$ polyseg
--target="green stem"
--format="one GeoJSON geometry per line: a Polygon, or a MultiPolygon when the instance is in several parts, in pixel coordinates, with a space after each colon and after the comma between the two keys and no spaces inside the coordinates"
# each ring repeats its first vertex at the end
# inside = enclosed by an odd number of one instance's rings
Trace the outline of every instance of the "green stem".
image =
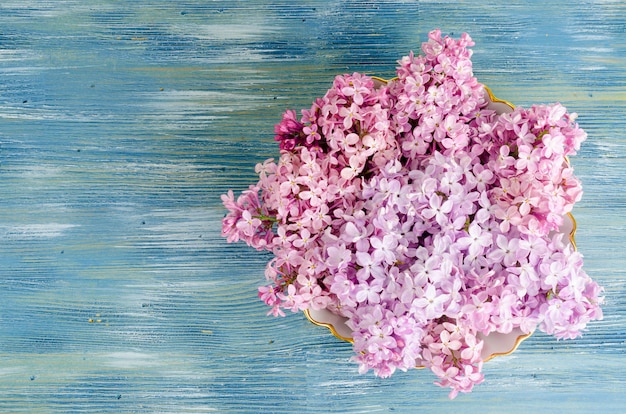
{"type": "Polygon", "coordinates": [[[253,217],[261,220],[262,221],[270,221],[275,223],[279,221],[276,217],[267,216],[259,213],[260,214],[253,217]]]}

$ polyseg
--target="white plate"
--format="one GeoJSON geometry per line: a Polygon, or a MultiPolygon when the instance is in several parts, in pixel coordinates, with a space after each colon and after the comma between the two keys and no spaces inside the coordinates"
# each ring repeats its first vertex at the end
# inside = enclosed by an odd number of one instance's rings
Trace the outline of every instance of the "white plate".
{"type": "MultiPolygon", "coordinates": [[[[484,339],[484,343],[481,355],[484,362],[498,356],[509,355],[515,351],[522,341],[532,335],[532,333],[525,334],[520,328],[515,328],[509,334],[504,334],[495,332],[485,336],[480,333],[477,335],[478,339],[484,339]]],[[[352,342],[352,330],[345,324],[347,318],[337,315],[326,309],[320,310],[305,310],[304,313],[311,322],[316,325],[325,327],[329,329],[333,335],[340,339],[348,342],[352,342]]],[[[495,111],[499,114],[512,112],[514,107],[511,103],[496,98],[489,89],[485,86],[485,98],[489,101],[487,108],[495,111]]],[[[565,218],[560,230],[564,234],[568,234],[570,243],[575,247],[575,242],[574,237],[576,230],[576,223],[572,214],[568,214],[565,218]]],[[[388,81],[378,78],[374,78],[378,85],[382,85],[388,81]]],[[[418,368],[422,367],[421,361],[415,361],[418,368]]]]}

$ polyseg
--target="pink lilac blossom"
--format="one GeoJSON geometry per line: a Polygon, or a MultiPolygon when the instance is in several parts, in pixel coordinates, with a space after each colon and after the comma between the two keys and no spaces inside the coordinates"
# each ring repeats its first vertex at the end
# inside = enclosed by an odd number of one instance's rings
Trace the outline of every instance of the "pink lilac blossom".
{"type": "Polygon", "coordinates": [[[517,327],[527,334],[538,328],[559,338],[577,338],[590,320],[601,319],[602,289],[582,270],[583,259],[558,229],[583,193],[566,157],[574,155],[587,136],[561,104],[534,106],[499,115],[488,109],[483,85],[473,76],[469,34],[453,40],[435,29],[422,46],[423,55],[410,54],[400,59],[395,80],[385,83],[358,73],[336,77],[331,88],[298,118],[294,111],[287,111],[275,129],[281,157],[256,165],[260,180],[236,198],[231,190],[221,198],[229,212],[223,220],[222,234],[230,242],[243,241],[254,248],[274,253],[265,273],[268,284],[259,288],[259,296],[271,309],[269,314],[284,316],[284,310],[329,309],[347,318],[347,324],[353,331],[355,359],[361,373],[372,369],[377,376],[388,377],[398,369],[406,371],[420,362],[438,377],[437,385],[451,388],[450,398],[482,382],[482,334],[507,333],[517,327]]]}

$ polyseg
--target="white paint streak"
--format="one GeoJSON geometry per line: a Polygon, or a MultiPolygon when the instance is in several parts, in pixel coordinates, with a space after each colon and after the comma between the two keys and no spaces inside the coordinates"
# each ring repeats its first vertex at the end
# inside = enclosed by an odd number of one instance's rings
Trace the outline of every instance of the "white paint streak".
{"type": "Polygon", "coordinates": [[[4,229],[3,233],[3,238],[11,240],[25,240],[48,239],[62,236],[67,230],[78,226],[72,224],[50,223],[45,224],[30,224],[10,226],[0,226],[0,229],[4,229]]]}

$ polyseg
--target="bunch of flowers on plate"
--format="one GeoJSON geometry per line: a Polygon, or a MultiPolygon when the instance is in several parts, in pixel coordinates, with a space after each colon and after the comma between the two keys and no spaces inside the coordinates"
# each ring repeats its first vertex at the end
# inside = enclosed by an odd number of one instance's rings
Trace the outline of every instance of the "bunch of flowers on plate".
{"type": "Polygon", "coordinates": [[[436,373],[438,385],[451,388],[451,398],[483,381],[481,352],[484,336],[518,329],[527,334],[538,328],[559,338],[575,338],[591,319],[601,319],[601,288],[582,270],[582,257],[559,228],[583,193],[567,157],[575,154],[586,135],[562,105],[538,105],[504,114],[488,109],[484,86],[473,76],[469,35],[454,39],[434,30],[422,47],[423,55],[402,57],[394,80],[385,82],[357,73],[336,77],[331,88],[299,116],[289,109],[275,129],[281,155],[256,166],[260,180],[236,198],[232,191],[221,197],[229,212],[223,220],[223,234],[230,243],[242,240],[254,248],[274,253],[264,272],[270,284],[259,288],[259,297],[271,307],[270,314],[284,315],[284,311],[327,309],[346,318],[353,335],[354,357],[363,373],[371,369],[381,378],[422,364],[436,373]]]}

